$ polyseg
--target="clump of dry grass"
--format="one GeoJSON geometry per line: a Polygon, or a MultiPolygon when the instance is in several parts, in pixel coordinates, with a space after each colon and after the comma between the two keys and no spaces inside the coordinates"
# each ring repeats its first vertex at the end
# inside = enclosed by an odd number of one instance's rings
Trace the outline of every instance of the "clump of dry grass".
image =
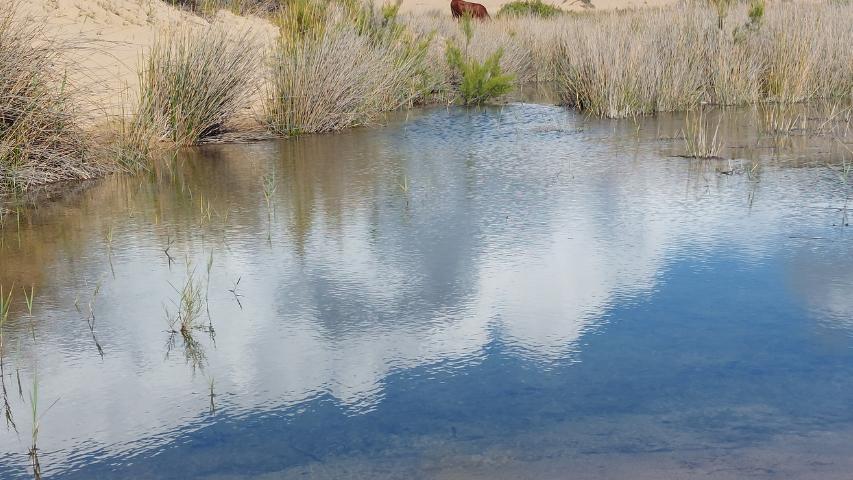
{"type": "Polygon", "coordinates": [[[766,16],[767,20],[760,34],[759,49],[765,62],[764,85],[765,94],[770,99],[781,102],[798,102],[818,98],[827,98],[840,96],[853,97],[853,34],[853,4],[832,3],[812,5],[802,3],[774,4],[766,16]]]}
{"type": "Polygon", "coordinates": [[[685,148],[686,152],[683,156],[688,158],[707,159],[716,159],[720,158],[724,147],[721,139],[719,135],[719,131],[722,118],[718,116],[716,126],[709,118],[703,104],[695,111],[688,111],[685,118],[685,126],[682,131],[685,141],[685,148]]]}
{"type": "Polygon", "coordinates": [[[429,39],[416,35],[412,35],[397,27],[393,18],[375,19],[373,10],[352,10],[334,5],[321,5],[308,1],[297,1],[298,8],[283,9],[277,21],[281,29],[281,36],[271,54],[268,84],[264,112],[265,121],[273,132],[286,135],[332,131],[370,123],[379,113],[396,109],[413,103],[432,89],[425,62],[429,39]]]}
{"type": "Polygon", "coordinates": [[[219,27],[209,27],[202,29],[191,29],[167,32],[159,38],[144,62],[140,74],[140,95],[138,115],[142,125],[162,139],[181,145],[192,145],[207,137],[223,133],[229,122],[247,105],[254,92],[259,61],[257,45],[249,32],[232,34],[219,27]]]}
{"type": "Polygon", "coordinates": [[[65,75],[58,67],[66,46],[45,37],[36,23],[15,16],[15,3],[0,5],[0,194],[26,190],[32,186],[66,180],[92,178],[103,168],[89,158],[90,146],[87,135],[79,126],[77,113],[65,75]]]}
{"type": "Polygon", "coordinates": [[[98,141],[103,147],[103,151],[120,167],[127,172],[138,172],[147,169],[156,153],[163,149],[157,144],[157,140],[162,132],[158,131],[158,127],[145,116],[123,112],[108,122],[106,131],[99,136],[98,141]]]}
{"type": "Polygon", "coordinates": [[[722,104],[743,104],[769,100],[780,102],[798,102],[819,98],[842,97],[850,98],[853,93],[853,37],[853,6],[840,4],[775,3],[766,9],[742,5],[726,10],[725,23],[716,8],[686,3],[676,7],[619,13],[576,16],[564,22],[556,68],[565,104],[600,116],[621,117],[650,114],[661,111],[687,110],[703,102],[722,104]]]}
{"type": "Polygon", "coordinates": [[[648,114],[660,111],[681,110],[705,100],[705,90],[708,83],[708,51],[717,29],[713,18],[704,10],[686,7],[677,14],[667,10],[652,10],[633,13],[620,13],[589,16],[571,21],[561,42],[558,74],[564,101],[569,105],[599,116],[622,117],[648,114]]]}
{"type": "Polygon", "coordinates": [[[203,14],[212,14],[221,9],[225,9],[237,14],[258,14],[275,11],[279,8],[281,3],[288,0],[165,0],[168,4],[188,9],[203,14]]]}

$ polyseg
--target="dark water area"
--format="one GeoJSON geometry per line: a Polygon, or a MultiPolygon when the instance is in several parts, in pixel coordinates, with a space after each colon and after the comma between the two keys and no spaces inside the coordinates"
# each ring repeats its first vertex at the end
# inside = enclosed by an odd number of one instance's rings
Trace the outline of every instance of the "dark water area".
{"type": "Polygon", "coordinates": [[[109,178],[48,204],[5,214],[0,239],[0,286],[14,288],[9,317],[3,327],[5,392],[18,433],[0,421],[0,479],[33,478],[27,451],[32,443],[32,403],[38,412],[38,455],[44,479],[257,478],[517,479],[850,478],[853,462],[853,232],[845,223],[851,188],[843,176],[851,139],[799,134],[780,140],[762,134],[756,110],[727,111],[719,125],[728,160],[683,159],[683,115],[620,121],[595,120],[547,104],[515,103],[490,109],[427,109],[373,129],[255,144],[208,146],[187,151],[142,176],[109,178]],[[180,332],[181,294],[188,286],[198,304],[189,329],[180,332]],[[36,292],[30,315],[22,287],[36,292]]]}

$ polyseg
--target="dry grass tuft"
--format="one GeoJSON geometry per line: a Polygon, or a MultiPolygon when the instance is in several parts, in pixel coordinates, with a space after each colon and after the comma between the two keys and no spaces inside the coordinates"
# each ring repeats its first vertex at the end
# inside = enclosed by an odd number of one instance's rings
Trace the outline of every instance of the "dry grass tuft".
{"type": "Polygon", "coordinates": [[[231,34],[219,27],[209,27],[204,29],[192,29],[169,32],[160,37],[144,62],[140,76],[140,96],[138,116],[142,119],[141,123],[160,138],[181,145],[192,145],[205,138],[223,133],[229,123],[249,102],[254,93],[259,60],[256,43],[249,32],[231,34]]]}
{"type": "Polygon", "coordinates": [[[427,38],[410,34],[397,27],[393,19],[375,21],[364,17],[364,11],[358,11],[358,21],[353,21],[352,12],[335,6],[323,6],[321,11],[311,10],[313,16],[284,10],[279,18],[282,34],[271,55],[267,94],[265,104],[265,120],[271,131],[286,135],[333,131],[370,123],[380,113],[412,104],[432,89],[432,81],[426,71],[427,38]]]}
{"type": "Polygon", "coordinates": [[[839,4],[775,3],[766,9],[742,5],[727,11],[721,30],[717,9],[688,4],[670,8],[574,17],[564,22],[556,68],[564,103],[599,116],[622,117],[651,114],[662,111],[688,110],[703,102],[728,105],[753,103],[766,100],[790,103],[822,98],[850,98],[853,94],[853,31],[853,6],[839,4]]]}
{"type": "Polygon", "coordinates": [[[93,178],[104,168],[89,159],[90,145],[86,133],[80,128],[71,88],[63,72],[57,66],[68,47],[45,37],[35,23],[15,16],[15,3],[4,3],[0,8],[0,194],[26,190],[34,186],[65,180],[93,178]]]}
{"type": "Polygon", "coordinates": [[[709,119],[703,104],[695,111],[688,111],[685,118],[685,127],[682,131],[685,141],[685,148],[686,152],[683,156],[688,158],[707,159],[720,159],[724,146],[719,135],[719,131],[722,117],[718,115],[716,125],[709,119]]]}

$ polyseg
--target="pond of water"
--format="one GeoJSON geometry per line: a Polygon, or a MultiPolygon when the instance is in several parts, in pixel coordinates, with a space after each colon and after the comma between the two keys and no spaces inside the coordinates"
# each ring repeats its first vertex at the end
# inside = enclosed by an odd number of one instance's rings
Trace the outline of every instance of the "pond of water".
{"type": "Polygon", "coordinates": [[[3,382],[15,430],[0,420],[0,479],[31,479],[32,408],[36,403],[38,459],[45,479],[135,478],[221,479],[336,478],[485,479],[848,478],[853,468],[853,233],[844,223],[850,188],[844,181],[841,141],[812,142],[803,134],[782,148],[760,135],[754,110],[727,113],[719,131],[733,160],[704,161],[681,158],[683,117],[671,116],[632,121],[596,121],[554,106],[517,103],[490,109],[427,109],[377,128],[281,141],[194,148],[138,177],[114,176],[44,205],[6,214],[0,238],[0,285],[14,293],[4,335],[3,382]],[[32,313],[25,304],[32,285],[32,313]]]}

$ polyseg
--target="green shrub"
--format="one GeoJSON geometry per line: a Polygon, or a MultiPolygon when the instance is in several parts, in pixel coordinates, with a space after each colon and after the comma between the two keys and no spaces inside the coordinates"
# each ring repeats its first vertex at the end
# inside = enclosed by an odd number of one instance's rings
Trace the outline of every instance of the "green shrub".
{"type": "Polygon", "coordinates": [[[724,28],[724,20],[727,16],[730,8],[734,3],[734,0],[708,0],[710,5],[716,10],[718,19],[718,28],[722,31],[724,28]]]}
{"type": "Polygon", "coordinates": [[[473,33],[473,26],[470,15],[466,15],[462,18],[461,27],[464,34],[466,43],[464,52],[449,40],[446,49],[446,60],[451,69],[458,78],[458,90],[464,104],[481,104],[489,100],[504,95],[513,89],[514,76],[502,72],[500,61],[504,53],[501,47],[486,58],[482,63],[474,58],[470,58],[467,52],[473,33]]]}
{"type": "Polygon", "coordinates": [[[458,88],[464,104],[481,104],[493,98],[497,98],[510,92],[513,86],[513,76],[501,73],[500,60],[503,54],[503,49],[499,49],[491,55],[482,63],[474,59],[465,59],[461,50],[453,44],[447,44],[447,59],[450,66],[460,74],[461,80],[458,88]]]}
{"type": "Polygon", "coordinates": [[[749,7],[748,13],[749,23],[753,25],[758,26],[761,22],[764,16],[765,10],[765,4],[763,0],[754,0],[749,7]]]}
{"type": "Polygon", "coordinates": [[[756,33],[760,28],[764,17],[765,9],[765,5],[764,0],[752,0],[748,7],[747,14],[747,22],[734,28],[733,32],[732,32],[735,43],[742,44],[748,41],[750,35],[756,33]]]}
{"type": "Polygon", "coordinates": [[[564,13],[561,9],[550,4],[545,3],[541,0],[516,0],[503,5],[498,12],[497,16],[536,16],[545,18],[550,17],[564,13]]]}

